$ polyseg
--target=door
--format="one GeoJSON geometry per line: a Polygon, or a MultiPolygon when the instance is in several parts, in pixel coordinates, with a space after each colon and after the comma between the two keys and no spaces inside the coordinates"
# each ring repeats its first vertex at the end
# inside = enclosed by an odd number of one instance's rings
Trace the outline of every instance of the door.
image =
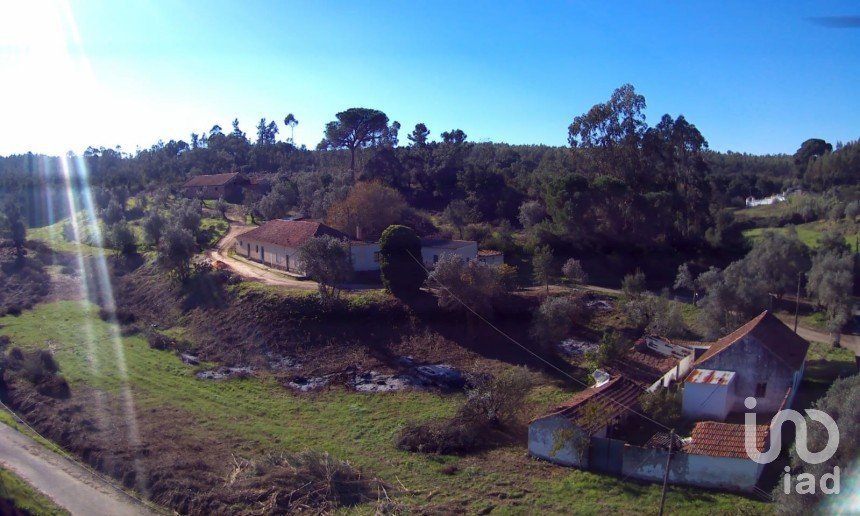
{"type": "Polygon", "coordinates": [[[263,262],[265,261],[265,252],[264,247],[261,246],[260,249],[260,261],[263,262]]]}
{"type": "Polygon", "coordinates": [[[250,258],[251,254],[250,247],[250,243],[248,243],[247,246],[247,257],[250,258]]]}
{"type": "Polygon", "coordinates": [[[613,439],[592,437],[589,452],[589,469],[603,473],[620,475],[622,466],[624,441],[613,439]]]}

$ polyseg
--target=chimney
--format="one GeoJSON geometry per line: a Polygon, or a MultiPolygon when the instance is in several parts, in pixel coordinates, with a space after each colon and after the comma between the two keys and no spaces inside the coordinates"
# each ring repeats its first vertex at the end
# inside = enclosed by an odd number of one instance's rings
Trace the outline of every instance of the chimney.
{"type": "Polygon", "coordinates": [[[356,240],[360,241],[362,240],[362,236],[361,229],[359,225],[356,225],[355,232],[355,236],[356,240]]]}

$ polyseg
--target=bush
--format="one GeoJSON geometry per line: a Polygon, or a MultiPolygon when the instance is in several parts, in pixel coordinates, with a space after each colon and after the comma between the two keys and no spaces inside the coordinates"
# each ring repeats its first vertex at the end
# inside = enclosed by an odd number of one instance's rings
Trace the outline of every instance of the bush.
{"type": "Polygon", "coordinates": [[[152,349],[161,350],[171,349],[176,347],[177,341],[156,331],[150,331],[145,334],[149,345],[152,349]]]}
{"type": "Polygon", "coordinates": [[[281,514],[304,512],[313,507],[313,513],[329,513],[342,506],[352,506],[377,500],[380,492],[390,488],[377,479],[365,474],[346,461],[338,460],[326,453],[308,451],[300,453],[289,453],[265,456],[261,461],[234,460],[233,469],[228,475],[226,488],[222,495],[225,502],[247,504],[256,503],[265,508],[264,514],[281,514]]]}
{"type": "Polygon", "coordinates": [[[467,400],[454,417],[449,419],[435,419],[420,424],[412,423],[406,425],[401,431],[397,440],[397,446],[403,450],[423,453],[462,454],[477,451],[491,445],[503,431],[512,429],[519,421],[526,397],[532,385],[532,380],[527,368],[515,367],[494,378],[477,378],[475,387],[469,391],[467,400]]]}
{"type": "Polygon", "coordinates": [[[399,225],[391,225],[383,232],[380,241],[380,249],[381,261],[380,266],[382,279],[386,288],[396,296],[400,296],[417,294],[426,279],[427,275],[421,262],[421,241],[412,229],[399,225]]]}

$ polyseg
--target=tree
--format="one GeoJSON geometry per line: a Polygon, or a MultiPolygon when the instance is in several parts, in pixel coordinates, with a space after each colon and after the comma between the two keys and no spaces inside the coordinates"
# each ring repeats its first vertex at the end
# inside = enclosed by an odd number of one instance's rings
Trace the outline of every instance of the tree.
{"type": "Polygon", "coordinates": [[[229,208],[229,206],[223,197],[219,197],[215,204],[215,209],[221,214],[222,218],[227,219],[226,215],[229,208]]]}
{"type": "Polygon", "coordinates": [[[549,283],[554,273],[553,268],[554,258],[552,250],[549,246],[540,246],[535,249],[532,261],[534,279],[540,284],[544,284],[546,288],[546,292],[549,293],[549,283]]]}
{"type": "Polygon", "coordinates": [[[109,202],[107,207],[102,212],[102,219],[106,224],[111,225],[116,223],[123,219],[123,211],[119,202],[113,197],[109,202]]]}
{"type": "MultiPolygon", "coordinates": [[[[807,473],[818,479],[823,480],[823,475],[828,473],[833,475],[836,467],[841,469],[843,495],[836,495],[837,500],[855,491],[857,478],[851,468],[860,453],[860,441],[856,437],[860,431],[860,376],[856,374],[847,378],[839,379],[834,382],[825,395],[813,404],[813,408],[824,412],[834,419],[841,438],[833,456],[827,460],[818,464],[810,464],[800,459],[795,446],[790,448],[791,479],[799,479],[800,474],[807,473]]],[[[812,514],[820,511],[827,512],[827,507],[821,504],[828,498],[835,498],[815,488],[809,494],[799,494],[796,489],[786,493],[781,479],[773,490],[777,512],[781,514],[798,515],[812,514]]],[[[829,431],[824,425],[812,422],[807,415],[807,439],[806,446],[808,450],[822,450],[831,437],[829,431]]],[[[852,502],[847,502],[846,509],[851,510],[848,506],[852,502]]]]}
{"type": "Polygon", "coordinates": [[[299,260],[304,266],[306,275],[318,283],[320,296],[323,303],[328,303],[338,298],[339,294],[338,284],[345,282],[351,277],[353,271],[350,261],[350,252],[349,245],[343,241],[329,236],[313,237],[299,249],[299,260]]]}
{"type": "Polygon", "coordinates": [[[695,281],[687,263],[685,263],[679,266],[673,286],[674,289],[685,289],[694,293],[694,300],[697,296],[697,291],[695,281]]]}
{"type": "Polygon", "coordinates": [[[417,294],[426,279],[427,274],[421,262],[421,241],[412,229],[401,225],[391,225],[383,232],[380,241],[380,267],[382,279],[385,287],[395,296],[402,297],[417,294]]]}
{"type": "Polygon", "coordinates": [[[466,202],[460,199],[456,199],[450,202],[442,214],[443,219],[456,228],[459,234],[459,238],[463,238],[463,228],[471,220],[472,212],[470,208],[466,202]]]}
{"type": "Polygon", "coordinates": [[[395,223],[399,222],[407,205],[403,197],[398,191],[375,182],[360,182],[354,187],[343,201],[335,203],[330,207],[327,213],[327,221],[333,226],[348,234],[360,233],[360,238],[375,238],[380,235],[384,229],[395,223]]]}
{"type": "Polygon", "coordinates": [[[625,296],[629,298],[636,298],[640,296],[644,293],[646,286],[646,281],[645,274],[639,269],[637,269],[634,274],[625,275],[622,281],[622,290],[625,296]]]}
{"type": "Polygon", "coordinates": [[[566,279],[567,279],[573,284],[578,284],[580,285],[588,283],[588,275],[584,270],[579,260],[570,257],[564,264],[562,268],[562,272],[566,279]]]}
{"type": "Polygon", "coordinates": [[[551,349],[567,336],[573,328],[574,324],[585,313],[586,308],[582,300],[567,296],[569,297],[548,297],[543,301],[532,317],[531,330],[531,336],[547,349],[551,349]]]}
{"type": "Polygon", "coordinates": [[[794,162],[801,176],[805,174],[810,161],[833,151],[832,145],[821,139],[817,138],[812,138],[803,142],[794,155],[794,162]]]}
{"type": "Polygon", "coordinates": [[[190,264],[196,250],[194,234],[188,229],[177,223],[173,223],[168,226],[164,232],[158,247],[158,259],[162,267],[174,273],[181,282],[187,280],[190,274],[190,264]]]}
{"type": "Polygon", "coordinates": [[[459,129],[454,129],[452,130],[441,133],[443,143],[453,145],[460,145],[465,143],[467,137],[466,133],[459,129]]]}
{"type": "Polygon", "coordinates": [[[524,229],[529,229],[538,224],[546,218],[546,210],[540,202],[533,200],[524,202],[521,206],[520,205],[518,219],[524,229]]]}
{"type": "Polygon", "coordinates": [[[292,113],[289,113],[284,120],[284,125],[290,127],[291,133],[290,139],[290,143],[294,144],[294,128],[300,123],[292,113]]]}
{"type": "Polygon", "coordinates": [[[807,291],[819,304],[825,308],[828,320],[827,328],[833,336],[835,345],[839,343],[839,334],[851,316],[853,302],[852,298],[854,259],[850,254],[830,251],[818,253],[813,260],[808,276],[807,285],[807,291]]]}
{"type": "Polygon", "coordinates": [[[111,225],[108,229],[107,236],[107,242],[109,247],[124,255],[130,255],[135,253],[137,249],[137,244],[135,235],[125,221],[121,220],[111,225]]]}
{"type": "Polygon", "coordinates": [[[503,263],[496,267],[497,275],[498,275],[500,287],[506,292],[512,292],[517,290],[520,286],[519,274],[516,266],[503,263]]]}
{"type": "Polygon", "coordinates": [[[350,169],[354,181],[355,178],[355,155],[357,149],[364,148],[380,142],[388,131],[388,118],[386,114],[379,110],[364,108],[351,108],[336,114],[337,120],[327,123],[325,130],[325,136],[324,141],[326,146],[334,148],[347,148],[350,152],[350,169]]]}
{"type": "Polygon", "coordinates": [[[165,224],[164,218],[158,212],[157,208],[153,208],[149,215],[144,219],[143,228],[146,238],[156,246],[159,244],[165,224]]]}
{"type": "Polygon", "coordinates": [[[427,142],[430,132],[424,123],[419,123],[415,125],[414,129],[408,136],[407,134],[407,139],[413,143],[416,147],[422,148],[426,146],[427,142]]]}
{"type": "Polygon", "coordinates": [[[476,260],[466,262],[462,256],[449,253],[445,253],[439,259],[427,279],[427,284],[437,288],[439,306],[443,309],[451,311],[467,310],[471,322],[471,314],[476,313],[483,316],[489,316],[492,312],[492,300],[500,291],[499,281],[495,271],[491,266],[476,260]]]}
{"type": "Polygon", "coordinates": [[[257,145],[273,145],[276,141],[276,136],[279,131],[276,122],[272,121],[267,124],[266,122],[266,118],[262,118],[257,126],[257,135],[258,133],[257,145]]]}
{"type": "Polygon", "coordinates": [[[199,232],[202,219],[202,205],[198,200],[190,199],[179,199],[173,210],[173,218],[178,225],[186,229],[196,238],[199,232]]]}
{"type": "Polygon", "coordinates": [[[3,212],[5,219],[5,223],[9,237],[13,244],[19,257],[23,255],[24,246],[26,242],[26,226],[18,204],[11,200],[7,200],[4,206],[3,212]]]}
{"type": "Polygon", "coordinates": [[[627,346],[622,336],[618,334],[615,330],[609,330],[603,334],[594,358],[596,363],[597,367],[601,367],[611,362],[621,356],[627,348],[627,346]]]}
{"type": "Polygon", "coordinates": [[[780,299],[786,293],[795,291],[799,274],[809,269],[810,263],[808,247],[799,239],[793,230],[786,234],[767,231],[763,234],[740,264],[744,274],[763,283],[769,294],[773,295],[780,299]]]}

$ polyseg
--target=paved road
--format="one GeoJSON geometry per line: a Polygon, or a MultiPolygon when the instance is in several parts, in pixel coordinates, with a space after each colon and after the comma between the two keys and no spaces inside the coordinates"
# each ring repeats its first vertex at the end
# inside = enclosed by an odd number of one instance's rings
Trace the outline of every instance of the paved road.
{"type": "Polygon", "coordinates": [[[7,425],[0,423],[0,465],[12,472],[52,500],[56,504],[75,515],[98,516],[102,515],[121,516],[147,516],[156,514],[114,488],[82,467],[49,450],[7,425]]]}

